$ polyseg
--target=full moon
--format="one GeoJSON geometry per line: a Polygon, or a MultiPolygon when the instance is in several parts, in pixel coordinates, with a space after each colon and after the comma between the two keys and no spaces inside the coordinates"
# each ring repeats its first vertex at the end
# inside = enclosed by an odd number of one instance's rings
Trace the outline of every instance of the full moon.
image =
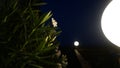
{"type": "Polygon", "coordinates": [[[115,45],[119,46],[120,48],[120,0],[112,0],[109,4],[105,9],[102,16],[101,23],[101,27],[104,34],[107,39],[115,45]]]}
{"type": "Polygon", "coordinates": [[[74,41],[74,46],[79,46],[79,42],[78,41],[74,41]]]}

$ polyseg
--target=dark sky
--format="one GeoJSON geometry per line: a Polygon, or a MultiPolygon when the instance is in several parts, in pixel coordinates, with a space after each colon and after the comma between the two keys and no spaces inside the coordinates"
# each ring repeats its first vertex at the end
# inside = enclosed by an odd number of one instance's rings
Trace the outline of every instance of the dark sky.
{"type": "Polygon", "coordinates": [[[81,45],[85,46],[86,45],[90,46],[93,45],[100,45],[100,46],[105,44],[109,42],[108,41],[104,36],[101,30],[101,25],[100,25],[101,20],[101,16],[103,12],[104,9],[109,2],[111,0],[43,0],[47,3],[48,3],[47,5],[43,7],[43,10],[50,11],[52,11],[53,15],[53,16],[56,20],[58,22],[58,26],[62,31],[62,32],[59,37],[59,39],[61,43],[61,45],[65,46],[66,45],[72,45],[73,43],[73,41],[77,40],[79,41],[81,45]]]}

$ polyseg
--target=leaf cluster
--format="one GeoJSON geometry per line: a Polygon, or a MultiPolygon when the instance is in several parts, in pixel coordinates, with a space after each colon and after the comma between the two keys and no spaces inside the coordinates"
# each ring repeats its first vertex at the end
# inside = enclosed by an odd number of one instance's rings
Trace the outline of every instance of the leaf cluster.
{"type": "Polygon", "coordinates": [[[61,62],[60,57],[59,57],[55,54],[57,53],[56,51],[59,45],[59,43],[56,39],[56,38],[60,33],[62,31],[57,30],[57,28],[51,26],[50,23],[47,23],[50,18],[51,18],[52,14],[51,12],[42,13],[39,7],[45,4],[42,0],[1,0],[0,5],[0,56],[0,68],[38,68],[58,68],[58,64],[57,63],[61,62]]]}

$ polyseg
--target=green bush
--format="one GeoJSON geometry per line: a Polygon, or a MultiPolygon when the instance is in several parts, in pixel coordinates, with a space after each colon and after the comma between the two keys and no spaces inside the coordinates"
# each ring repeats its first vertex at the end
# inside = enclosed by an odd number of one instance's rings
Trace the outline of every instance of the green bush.
{"type": "Polygon", "coordinates": [[[52,14],[51,12],[42,12],[39,7],[47,3],[45,3],[41,0],[1,0],[0,3],[0,56],[0,68],[59,68],[61,67],[65,68],[67,64],[66,63],[66,56],[61,54],[59,49],[58,49],[60,44],[57,40],[56,38],[60,33],[61,32],[57,26],[57,22],[52,18],[52,22],[50,21],[52,14]]]}

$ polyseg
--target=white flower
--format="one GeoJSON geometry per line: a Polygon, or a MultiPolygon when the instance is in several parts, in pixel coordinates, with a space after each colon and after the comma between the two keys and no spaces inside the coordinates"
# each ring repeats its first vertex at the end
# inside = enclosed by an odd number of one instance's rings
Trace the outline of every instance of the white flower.
{"type": "Polygon", "coordinates": [[[61,51],[59,50],[57,50],[56,56],[59,57],[61,55],[61,51]]]}
{"type": "Polygon", "coordinates": [[[58,67],[58,68],[62,68],[62,64],[61,63],[57,63],[58,67]]]}
{"type": "Polygon", "coordinates": [[[57,27],[57,22],[53,17],[52,19],[52,23],[53,27],[57,27]]]}

